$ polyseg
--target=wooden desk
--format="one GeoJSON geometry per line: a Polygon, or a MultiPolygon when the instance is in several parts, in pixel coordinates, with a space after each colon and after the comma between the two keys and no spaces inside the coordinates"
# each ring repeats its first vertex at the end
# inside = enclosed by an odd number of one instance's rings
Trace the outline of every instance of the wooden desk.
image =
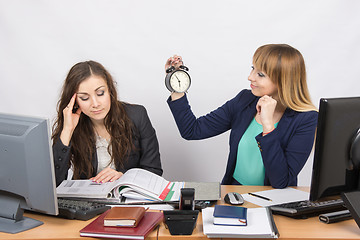
{"type": "MultiPolygon", "coordinates": [[[[98,238],[84,237],[80,237],[79,231],[96,218],[87,221],[73,220],[65,219],[57,217],[31,213],[26,213],[25,216],[39,220],[45,223],[40,226],[30,230],[15,234],[0,233],[0,239],[13,240],[18,240],[22,239],[31,240],[90,240],[95,240],[98,238]]],[[[149,240],[156,240],[157,236],[158,228],[156,230],[152,231],[146,239],[149,240]]]]}
{"type": "MultiPolygon", "coordinates": [[[[293,240],[307,239],[305,240],[320,239],[342,240],[345,239],[360,239],[360,229],[353,219],[337,223],[327,224],[320,222],[316,216],[308,219],[294,219],[283,216],[274,215],[275,222],[280,234],[280,239],[293,240]]],[[[199,215],[196,228],[191,236],[171,236],[162,223],[159,229],[158,239],[164,240],[169,238],[174,239],[208,239],[203,233],[203,228],[201,215],[199,215]]],[[[272,189],[271,187],[257,186],[233,186],[228,185],[224,186],[221,186],[221,194],[223,199],[226,193],[234,191],[241,193],[253,192],[272,189]]],[[[251,203],[246,202],[241,206],[248,207],[259,207],[251,203]]],[[[309,187],[296,187],[301,190],[308,191],[309,187]]],[[[222,199],[218,204],[225,204],[222,199]]]]}
{"type": "MultiPolygon", "coordinates": [[[[353,219],[333,224],[325,224],[320,222],[316,216],[305,220],[299,220],[277,215],[273,215],[280,234],[280,239],[294,240],[307,239],[305,240],[320,239],[330,239],[334,240],[341,239],[360,239],[360,230],[353,219]]],[[[84,221],[70,220],[44,215],[29,213],[25,213],[26,216],[34,218],[44,222],[42,226],[17,234],[12,234],[0,233],[0,239],[5,239],[9,240],[14,239],[40,240],[69,239],[73,240],[77,239],[88,240],[96,238],[90,238],[80,237],[79,231],[93,220],[84,221]]],[[[152,240],[159,239],[163,240],[168,239],[208,239],[203,233],[201,213],[198,218],[197,225],[192,235],[188,236],[171,236],[169,232],[163,224],[149,235],[147,239],[152,240]]],[[[258,186],[222,186],[221,188],[222,200],[227,192],[236,191],[240,193],[254,192],[271,189],[270,187],[258,186]]],[[[249,203],[245,203],[243,207],[257,207],[256,205],[249,203]]],[[[297,187],[302,190],[308,190],[308,187],[297,187]]],[[[225,204],[221,199],[217,204],[225,204]]]]}

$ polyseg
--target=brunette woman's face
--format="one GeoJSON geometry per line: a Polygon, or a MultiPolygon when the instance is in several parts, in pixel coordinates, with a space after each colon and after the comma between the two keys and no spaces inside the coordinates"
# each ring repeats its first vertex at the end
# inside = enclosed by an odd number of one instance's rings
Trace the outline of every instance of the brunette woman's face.
{"type": "Polygon", "coordinates": [[[258,69],[254,67],[252,67],[252,69],[248,78],[248,79],[251,83],[250,85],[252,93],[256,96],[261,97],[265,95],[271,96],[275,98],[277,98],[278,94],[277,87],[271,80],[268,75],[267,75],[258,69]]]}
{"type": "Polygon", "coordinates": [[[102,123],[109,111],[111,106],[110,93],[106,81],[101,77],[93,75],[81,82],[78,88],[76,100],[82,112],[90,118],[94,122],[98,122],[102,123]]]}

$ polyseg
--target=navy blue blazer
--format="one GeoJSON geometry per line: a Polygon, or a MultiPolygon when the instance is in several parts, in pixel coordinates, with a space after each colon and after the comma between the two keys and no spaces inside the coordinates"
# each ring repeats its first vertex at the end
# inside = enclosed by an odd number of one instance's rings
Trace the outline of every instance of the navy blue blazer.
{"type": "MultiPolygon", "coordinates": [[[[265,169],[265,176],[264,185],[270,185],[275,188],[283,188],[297,185],[297,176],[305,164],[309,156],[313,146],[318,115],[317,111],[299,112],[287,108],[278,124],[277,128],[270,133],[264,136],[260,134],[256,137],[261,153],[265,169]]],[[[204,116],[197,118],[194,116],[186,96],[172,102],[170,97],[167,101],[174,117],[178,128],[182,137],[188,140],[195,140],[209,138],[231,130],[229,143],[230,145],[230,150],[225,174],[222,181],[224,185],[232,183],[234,171],[237,159],[238,144],[241,138],[256,114],[256,105],[259,98],[252,94],[250,90],[243,90],[235,97],[217,109],[204,116]]]]}

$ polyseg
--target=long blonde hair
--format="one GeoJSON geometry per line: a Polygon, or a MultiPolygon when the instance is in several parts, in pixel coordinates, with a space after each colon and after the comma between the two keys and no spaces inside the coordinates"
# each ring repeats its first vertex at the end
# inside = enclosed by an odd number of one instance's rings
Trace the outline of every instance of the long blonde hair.
{"type": "Polygon", "coordinates": [[[305,63],[302,54],[296,49],[286,44],[267,44],[258,48],[254,54],[253,59],[253,65],[268,75],[269,77],[277,87],[280,101],[283,105],[293,110],[301,112],[309,111],[313,110],[317,111],[317,109],[311,101],[307,85],[305,63]]]}

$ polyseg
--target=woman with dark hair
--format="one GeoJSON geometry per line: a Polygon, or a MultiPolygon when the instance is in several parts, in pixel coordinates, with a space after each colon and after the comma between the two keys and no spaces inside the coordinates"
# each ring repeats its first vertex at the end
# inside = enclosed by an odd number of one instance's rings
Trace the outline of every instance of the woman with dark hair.
{"type": "Polygon", "coordinates": [[[129,104],[118,100],[115,84],[110,74],[101,64],[94,61],[76,63],[70,70],[65,80],[57,107],[57,118],[54,124],[52,136],[56,178],[57,186],[67,177],[69,168],[73,168],[73,179],[91,179],[97,182],[113,181],[121,177],[128,169],[137,167],[148,170],[159,175],[163,172],[160,161],[159,146],[155,131],[144,107],[140,105],[129,104]]]}
{"type": "MultiPolygon", "coordinates": [[[[313,146],[318,113],[316,108],[311,101],[307,86],[304,59],[298,50],[286,44],[268,44],[258,48],[254,54],[252,64],[252,69],[248,78],[251,90],[243,90],[222,106],[206,115],[196,118],[191,110],[187,97],[184,93],[172,93],[168,103],[182,137],[189,140],[193,140],[209,138],[231,130],[230,137],[230,151],[226,171],[221,184],[228,185],[270,185],[275,188],[283,188],[297,185],[297,177],[309,156],[313,146]]],[[[165,70],[172,66],[178,68],[182,62],[181,57],[175,55],[166,61],[165,70]]]]}

